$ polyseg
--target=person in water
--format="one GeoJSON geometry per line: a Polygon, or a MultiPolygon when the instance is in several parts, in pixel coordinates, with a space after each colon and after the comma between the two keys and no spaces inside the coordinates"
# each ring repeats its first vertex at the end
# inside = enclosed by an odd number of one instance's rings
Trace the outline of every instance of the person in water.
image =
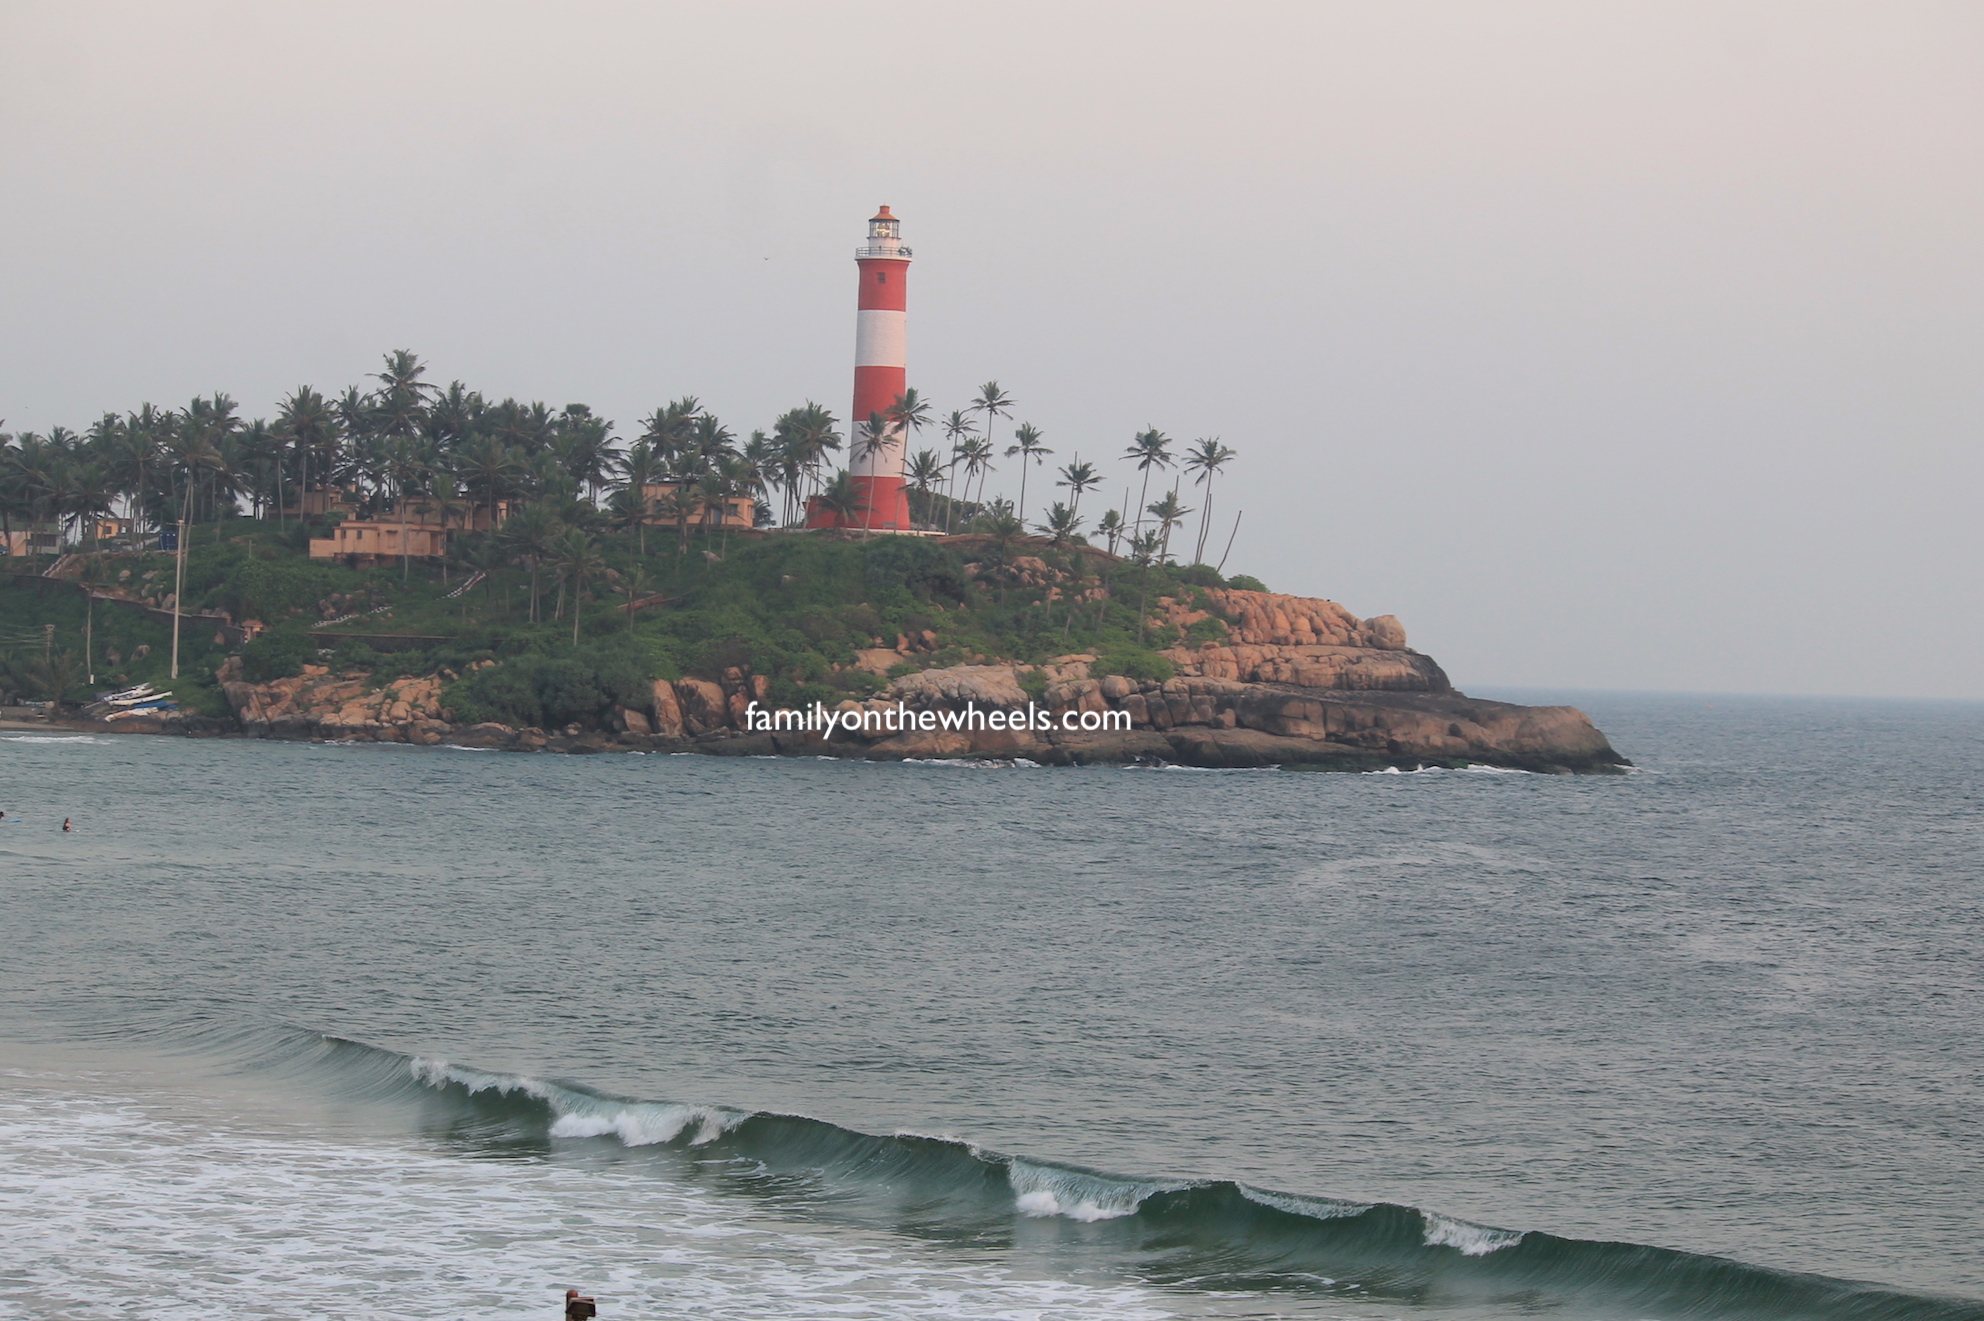
{"type": "Polygon", "coordinates": [[[592,1297],[580,1295],[575,1288],[568,1288],[565,1297],[565,1316],[568,1321],[590,1321],[597,1316],[596,1300],[592,1297]]]}
{"type": "Polygon", "coordinates": [[[73,829],[72,823],[70,818],[65,817],[61,828],[64,833],[71,833],[73,829]]]}

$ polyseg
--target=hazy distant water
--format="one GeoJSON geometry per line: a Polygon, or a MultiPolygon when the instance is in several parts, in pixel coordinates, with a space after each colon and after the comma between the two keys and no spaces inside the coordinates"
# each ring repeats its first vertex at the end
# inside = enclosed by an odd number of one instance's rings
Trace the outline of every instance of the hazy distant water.
{"type": "MultiPolygon", "coordinates": [[[[1416,1310],[1634,1315],[1846,1315],[1854,1304],[1687,1258],[1627,1257],[1569,1240],[1612,1240],[1923,1291],[1983,1297],[1979,926],[1984,880],[1984,706],[1578,695],[1641,773],[1621,778],[1038,769],[624,756],[576,757],[168,739],[1,739],[0,881],[0,1313],[98,1315],[250,1315],[523,1315],[570,1279],[611,1297],[609,1317],[1387,1315],[1416,1310]],[[973,1143],[860,1143],[822,1124],[743,1119],[756,1110],[973,1143]],[[1347,1200],[1284,1205],[1259,1189],[1347,1200]],[[509,1074],[572,1082],[526,1093],[509,1074]],[[490,1072],[448,1075],[405,1054],[490,1072]]],[[[1984,1316],[1984,1305],[1920,1303],[1921,1314],[1984,1316]]],[[[1883,1298],[1867,1314],[1910,1315],[1913,1302],[1883,1298]]]]}

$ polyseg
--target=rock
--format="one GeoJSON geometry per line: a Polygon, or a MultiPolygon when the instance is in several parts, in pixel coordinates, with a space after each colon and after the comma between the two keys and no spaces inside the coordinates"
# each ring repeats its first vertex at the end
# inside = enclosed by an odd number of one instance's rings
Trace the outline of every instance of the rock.
{"type": "Polygon", "coordinates": [[[617,731],[641,735],[645,735],[651,732],[648,718],[642,713],[623,706],[616,706],[614,710],[615,727],[617,731]]]}
{"type": "Polygon", "coordinates": [[[1023,706],[1029,699],[1018,681],[1019,668],[1008,665],[964,665],[916,672],[893,680],[888,689],[889,696],[916,708],[945,707],[958,708],[974,702],[982,708],[1023,706]]]}
{"type": "Polygon", "coordinates": [[[666,680],[656,680],[652,682],[650,715],[652,731],[658,736],[674,739],[679,739],[685,735],[682,710],[672,683],[666,680]]]}
{"type": "Polygon", "coordinates": [[[904,660],[904,656],[895,650],[883,647],[872,647],[855,651],[854,669],[865,671],[881,677],[886,677],[890,669],[904,660]]]}
{"type": "Polygon", "coordinates": [[[729,714],[726,696],[718,684],[706,680],[684,679],[673,684],[682,718],[683,729],[690,737],[698,737],[728,727],[729,714]]]}
{"type": "Polygon", "coordinates": [[[1395,616],[1385,615],[1365,620],[1364,629],[1368,645],[1374,648],[1399,651],[1405,650],[1407,646],[1405,628],[1395,616]]]}

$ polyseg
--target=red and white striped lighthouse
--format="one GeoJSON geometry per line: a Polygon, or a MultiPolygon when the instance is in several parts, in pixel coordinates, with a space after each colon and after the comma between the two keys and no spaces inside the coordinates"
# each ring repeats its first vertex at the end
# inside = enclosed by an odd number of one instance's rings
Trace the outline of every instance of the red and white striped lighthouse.
{"type": "Polygon", "coordinates": [[[901,243],[899,221],[885,204],[869,221],[867,243],[856,252],[859,275],[854,394],[849,422],[850,472],[861,503],[852,516],[836,520],[827,511],[815,510],[808,523],[813,526],[843,525],[870,529],[908,531],[911,526],[903,473],[907,440],[902,425],[886,416],[906,390],[906,279],[912,251],[901,243]],[[881,431],[871,436],[871,419],[881,417],[881,431]]]}

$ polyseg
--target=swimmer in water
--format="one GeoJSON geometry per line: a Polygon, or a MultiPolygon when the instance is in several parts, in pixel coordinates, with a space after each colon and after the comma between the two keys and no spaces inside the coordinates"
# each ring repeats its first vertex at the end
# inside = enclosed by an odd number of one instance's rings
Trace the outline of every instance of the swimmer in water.
{"type": "Polygon", "coordinates": [[[72,823],[70,818],[65,817],[62,826],[63,833],[71,833],[73,829],[72,823]]]}

